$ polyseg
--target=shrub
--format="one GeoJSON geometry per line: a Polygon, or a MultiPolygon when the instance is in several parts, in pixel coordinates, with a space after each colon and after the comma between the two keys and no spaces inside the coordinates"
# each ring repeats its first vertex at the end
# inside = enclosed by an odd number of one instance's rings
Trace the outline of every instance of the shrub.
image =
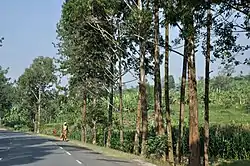
{"type": "MultiPolygon", "coordinates": [[[[209,156],[211,157],[229,159],[250,159],[250,126],[246,125],[214,125],[210,127],[210,133],[209,156]]],[[[147,156],[157,158],[161,157],[166,147],[167,140],[167,136],[156,136],[153,129],[149,129],[147,145],[147,156]]],[[[122,147],[120,143],[119,130],[113,130],[112,133],[111,144],[111,148],[124,151],[125,152],[133,153],[133,149],[134,135],[135,131],[131,130],[124,130],[124,143],[122,147]]],[[[97,129],[97,145],[102,146],[106,143],[104,138],[107,138],[107,132],[101,129],[97,129]]],[[[189,133],[188,128],[184,128],[183,145],[182,150],[184,155],[188,155],[188,143],[189,133]]],[[[46,134],[52,134],[54,128],[58,128],[59,124],[55,124],[51,125],[45,125],[41,131],[46,134]]],[[[72,133],[69,135],[70,139],[81,140],[81,131],[77,128],[69,132],[72,133]]],[[[177,127],[173,127],[173,140],[174,154],[176,151],[176,147],[177,143],[178,133],[177,127]]],[[[200,127],[200,137],[201,155],[203,155],[203,129],[204,128],[200,127]]],[[[91,134],[88,134],[88,142],[93,142],[91,141],[92,137],[91,134]]],[[[89,128],[89,131],[86,133],[91,133],[89,128]]]]}

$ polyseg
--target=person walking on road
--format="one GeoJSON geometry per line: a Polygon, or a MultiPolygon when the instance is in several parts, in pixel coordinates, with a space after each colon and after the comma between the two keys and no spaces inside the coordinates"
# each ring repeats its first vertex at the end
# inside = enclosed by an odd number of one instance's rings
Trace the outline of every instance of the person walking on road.
{"type": "Polygon", "coordinates": [[[65,141],[67,140],[68,128],[68,126],[66,122],[65,121],[62,127],[62,140],[65,141]]]}

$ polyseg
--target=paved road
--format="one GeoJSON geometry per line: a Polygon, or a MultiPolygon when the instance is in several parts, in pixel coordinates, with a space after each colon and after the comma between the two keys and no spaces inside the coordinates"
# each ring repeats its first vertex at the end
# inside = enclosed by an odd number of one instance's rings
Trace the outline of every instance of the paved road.
{"type": "Polygon", "coordinates": [[[49,140],[45,138],[31,135],[17,132],[12,132],[8,131],[0,130],[0,166],[82,166],[137,166],[137,164],[129,161],[122,160],[116,159],[109,157],[105,157],[104,155],[97,153],[85,148],[75,146],[75,145],[68,143],[55,140],[49,140]]]}

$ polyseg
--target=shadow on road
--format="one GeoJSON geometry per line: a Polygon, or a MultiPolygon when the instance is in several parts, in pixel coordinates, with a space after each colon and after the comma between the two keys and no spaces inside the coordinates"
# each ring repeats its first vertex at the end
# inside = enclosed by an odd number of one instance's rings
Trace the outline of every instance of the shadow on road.
{"type": "Polygon", "coordinates": [[[101,165],[112,165],[112,163],[118,163],[122,166],[129,166],[134,165],[132,162],[119,159],[119,158],[108,157],[98,152],[96,152],[88,148],[75,145],[68,142],[63,142],[59,140],[45,138],[16,132],[2,131],[0,129],[0,158],[2,158],[0,161],[0,166],[11,166],[32,165],[38,161],[45,160],[50,155],[64,154],[64,151],[56,150],[60,147],[69,152],[75,152],[76,155],[78,155],[79,159],[86,160],[91,163],[95,163],[101,165]]]}
{"type": "Polygon", "coordinates": [[[111,159],[96,159],[98,160],[110,162],[114,163],[112,162],[125,163],[131,163],[131,162],[123,160],[111,159]]]}
{"type": "Polygon", "coordinates": [[[0,131],[0,158],[2,158],[0,162],[0,166],[12,166],[23,165],[33,163],[43,159],[46,155],[52,154],[52,150],[56,150],[56,146],[51,145],[47,139],[42,138],[16,132],[0,131]]]}

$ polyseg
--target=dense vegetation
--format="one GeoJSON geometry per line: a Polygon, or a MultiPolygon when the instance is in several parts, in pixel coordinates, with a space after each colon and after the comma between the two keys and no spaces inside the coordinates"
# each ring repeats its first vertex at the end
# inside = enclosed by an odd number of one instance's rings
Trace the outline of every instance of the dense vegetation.
{"type": "Polygon", "coordinates": [[[200,165],[202,155],[204,165],[209,166],[209,160],[222,158],[227,159],[250,159],[250,153],[250,101],[250,74],[233,76],[235,66],[242,65],[249,65],[249,58],[240,61],[237,55],[241,55],[250,47],[239,43],[238,38],[239,34],[248,38],[250,33],[249,20],[249,4],[245,3],[238,4],[225,1],[197,1],[193,0],[179,1],[155,1],[93,0],[67,0],[63,3],[61,18],[57,25],[58,42],[54,44],[60,56],[54,59],[46,57],[37,57],[19,78],[13,84],[6,76],[8,70],[0,68],[0,121],[5,125],[16,129],[29,130],[38,133],[52,134],[55,128],[59,136],[62,123],[66,120],[71,128],[69,138],[104,146],[160,160],[165,159],[171,166],[175,163],[185,163],[183,157],[189,157],[189,165],[196,166],[200,165]],[[183,56],[183,63],[180,83],[175,83],[174,77],[169,74],[169,52],[174,52],[173,56],[183,56]],[[203,51],[205,62],[205,77],[197,78],[196,73],[195,56],[198,48],[203,51]],[[133,74],[139,84],[136,88],[124,88],[126,84],[123,80],[123,75],[129,72],[133,74]],[[210,78],[210,63],[213,59],[221,61],[221,70],[217,76],[210,78]],[[171,42],[169,40],[170,26],[179,28],[179,37],[171,42]],[[68,83],[65,87],[61,85],[61,79],[64,75],[68,77],[68,83]],[[150,75],[154,75],[154,84],[150,85],[146,79],[150,75]],[[164,59],[164,77],[159,69],[164,59]],[[183,45],[183,53],[173,49],[183,45]],[[159,30],[164,28],[165,32],[163,37],[159,30]],[[164,55],[160,52],[164,48],[164,55]]]}

